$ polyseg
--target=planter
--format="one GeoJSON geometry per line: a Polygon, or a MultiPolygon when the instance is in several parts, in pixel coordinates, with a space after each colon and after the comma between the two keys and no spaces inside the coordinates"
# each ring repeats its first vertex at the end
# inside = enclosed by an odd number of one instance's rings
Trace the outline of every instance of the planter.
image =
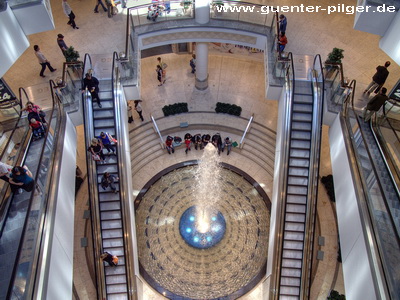
{"type": "Polygon", "coordinates": [[[188,107],[187,103],[174,103],[176,104],[168,105],[164,106],[162,109],[164,116],[168,116],[177,114],[182,113],[188,112],[188,107]]]}
{"type": "Polygon", "coordinates": [[[218,102],[216,105],[215,111],[218,113],[226,113],[231,115],[240,116],[241,114],[242,109],[241,107],[234,104],[231,104],[218,102]]]}

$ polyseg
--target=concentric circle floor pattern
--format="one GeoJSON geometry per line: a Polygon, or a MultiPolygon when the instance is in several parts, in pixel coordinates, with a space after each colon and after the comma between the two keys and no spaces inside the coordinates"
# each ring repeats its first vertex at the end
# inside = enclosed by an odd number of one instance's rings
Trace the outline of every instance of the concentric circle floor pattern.
{"type": "MultiPolygon", "coordinates": [[[[189,246],[183,239],[179,231],[179,220],[185,210],[196,204],[193,197],[194,176],[196,165],[175,170],[165,175],[152,185],[142,199],[136,213],[139,261],[147,276],[153,280],[158,287],[163,287],[167,293],[191,299],[212,299],[226,297],[241,290],[246,290],[249,284],[255,284],[253,279],[265,272],[265,266],[267,255],[270,213],[262,197],[252,185],[241,176],[227,169],[221,171],[221,186],[222,196],[216,207],[223,215],[226,221],[226,231],[222,240],[216,245],[207,249],[199,249],[189,246]]],[[[211,198],[214,191],[210,191],[211,198]]]]}

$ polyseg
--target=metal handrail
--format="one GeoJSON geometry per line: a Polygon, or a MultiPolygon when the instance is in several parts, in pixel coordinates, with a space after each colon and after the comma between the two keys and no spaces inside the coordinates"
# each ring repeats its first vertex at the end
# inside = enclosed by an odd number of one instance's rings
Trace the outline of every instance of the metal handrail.
{"type": "MultiPolygon", "coordinates": [[[[351,108],[354,112],[354,93],[356,86],[356,81],[352,80],[349,85],[352,90],[343,103],[343,108],[341,114],[341,122],[343,127],[348,129],[343,131],[346,137],[345,139],[346,147],[349,152],[350,165],[355,166],[352,171],[357,176],[353,176],[357,187],[355,190],[357,198],[357,202],[362,215],[361,220],[364,233],[367,238],[368,252],[369,259],[372,264],[373,269],[375,270],[372,274],[374,284],[377,289],[377,293],[386,299],[390,299],[388,283],[385,277],[385,273],[383,267],[381,253],[377,237],[375,233],[376,231],[373,221],[368,203],[364,200],[368,198],[367,185],[362,174],[360,162],[356,157],[357,150],[352,132],[353,132],[353,126],[348,123],[349,114],[348,112],[351,108]]],[[[360,129],[360,121],[356,118],[357,125],[360,129]]],[[[367,148],[368,157],[371,157],[367,148]]],[[[361,133],[363,140],[364,138],[362,131],[361,133]]],[[[371,168],[374,168],[373,163],[371,168]]]]}
{"type": "MultiPolygon", "coordinates": [[[[94,252],[94,262],[96,278],[96,288],[98,299],[106,299],[106,287],[103,278],[105,277],[104,272],[103,263],[100,257],[102,249],[101,238],[101,227],[98,221],[100,218],[98,191],[97,184],[92,184],[97,181],[96,169],[90,153],[86,150],[86,158],[88,181],[87,179],[90,204],[90,208],[92,220],[91,219],[92,231],[92,236],[94,252]]],[[[93,121],[93,114],[91,109],[92,99],[88,95],[87,89],[82,95],[83,105],[83,120],[85,131],[85,145],[90,145],[90,137],[94,135],[93,121]]],[[[90,55],[86,53],[84,58],[84,62],[82,84],[82,89],[84,85],[83,80],[87,69],[92,69],[92,63],[90,55]]]]}
{"type": "MultiPolygon", "coordinates": [[[[279,299],[281,266],[282,250],[283,236],[282,234],[284,226],[285,207],[281,201],[277,201],[276,216],[276,225],[274,234],[276,238],[274,244],[274,248],[273,253],[275,253],[275,257],[272,268],[274,274],[271,278],[271,287],[270,293],[271,299],[279,299]]],[[[291,52],[288,53],[289,62],[286,73],[285,80],[287,95],[284,103],[285,107],[284,111],[286,112],[287,118],[285,118],[286,122],[283,126],[285,129],[290,128],[291,110],[294,100],[295,78],[295,71],[293,61],[293,56],[291,52]]],[[[283,166],[281,169],[284,171],[279,172],[279,177],[278,181],[279,185],[277,188],[280,192],[279,199],[285,199],[287,193],[286,189],[287,183],[287,175],[289,156],[288,147],[288,141],[291,133],[287,130],[282,130],[282,137],[281,135],[282,146],[281,157],[283,166]]]]}
{"type": "MultiPolygon", "coordinates": [[[[58,189],[58,184],[60,176],[60,166],[57,164],[53,164],[51,170],[50,180],[47,181],[47,185],[44,190],[48,190],[50,191],[44,204],[42,214],[40,218],[38,233],[41,233],[41,238],[36,241],[36,248],[34,258],[33,268],[31,268],[37,272],[31,271],[31,278],[29,282],[34,283],[29,286],[28,298],[41,299],[45,298],[44,294],[47,289],[50,264],[50,243],[51,245],[54,230],[55,210],[57,200],[56,197],[58,189]]],[[[60,133],[65,131],[66,120],[61,99],[58,98],[55,92],[56,85],[54,81],[50,79],[49,83],[53,102],[58,104],[59,119],[58,122],[59,125],[57,134],[55,135],[57,139],[55,149],[61,149],[64,140],[60,138],[60,133]]],[[[57,162],[61,161],[62,151],[55,151],[52,162],[57,162]]]]}
{"type": "Polygon", "coordinates": [[[321,56],[319,54],[314,57],[313,70],[311,69],[313,94],[313,117],[310,156],[310,164],[309,168],[307,200],[305,230],[303,256],[303,270],[301,280],[301,299],[308,299],[310,294],[313,251],[313,245],[315,229],[316,208],[318,197],[318,186],[320,159],[322,128],[323,105],[324,99],[324,80],[321,56]],[[317,66],[320,71],[318,73],[317,66]]]}
{"type": "Polygon", "coordinates": [[[155,120],[153,116],[151,114],[150,116],[154,126],[154,128],[160,139],[161,148],[164,149],[165,147],[165,146],[161,133],[155,120]]]}
{"type": "Polygon", "coordinates": [[[341,87],[345,88],[350,86],[350,84],[345,83],[344,78],[343,66],[342,63],[332,63],[326,62],[324,63],[327,67],[328,66],[338,67],[339,70],[340,78],[341,87]]]}
{"type": "Polygon", "coordinates": [[[242,149],[244,144],[244,140],[254,118],[254,114],[251,115],[253,116],[251,116],[247,125],[245,129],[239,144],[239,148],[242,149]]]}
{"type": "MultiPolygon", "coordinates": [[[[136,299],[135,294],[136,288],[134,272],[134,252],[131,248],[132,237],[130,233],[131,223],[132,223],[129,210],[129,201],[124,201],[125,197],[129,197],[126,194],[128,184],[127,183],[127,177],[128,175],[124,167],[126,159],[126,152],[122,150],[122,144],[117,143],[118,152],[117,161],[120,181],[120,189],[122,221],[123,230],[124,234],[123,239],[125,255],[125,267],[127,286],[128,299],[136,299]]],[[[115,115],[115,128],[117,137],[122,137],[122,132],[121,128],[124,126],[121,116],[120,100],[118,96],[119,82],[119,69],[116,65],[116,63],[119,59],[117,52],[113,52],[112,75],[111,81],[115,115]]]]}
{"type": "MultiPolygon", "coordinates": [[[[22,249],[23,243],[27,229],[29,216],[29,213],[31,210],[33,199],[35,195],[34,191],[36,189],[40,172],[37,173],[34,179],[35,183],[35,188],[31,193],[27,210],[27,213],[24,222],[21,238],[19,243],[16,257],[15,262],[19,261],[21,259],[22,249]]],[[[13,267],[10,284],[8,288],[7,299],[10,299],[13,291],[14,281],[15,283],[17,272],[17,268],[18,264],[16,262],[13,267]]],[[[49,134],[50,128],[48,127],[46,131],[42,149],[39,158],[38,166],[41,166],[43,160],[44,154],[46,147],[47,141],[49,138],[49,134]]],[[[60,103],[56,103],[53,98],[52,104],[52,108],[50,114],[49,120],[52,120],[53,115],[55,106],[60,103]]],[[[32,285],[30,285],[28,293],[30,294],[32,291],[32,285]]],[[[35,263],[37,260],[37,255],[35,255],[35,263]]],[[[47,199],[46,202],[47,204],[47,199]]]]}

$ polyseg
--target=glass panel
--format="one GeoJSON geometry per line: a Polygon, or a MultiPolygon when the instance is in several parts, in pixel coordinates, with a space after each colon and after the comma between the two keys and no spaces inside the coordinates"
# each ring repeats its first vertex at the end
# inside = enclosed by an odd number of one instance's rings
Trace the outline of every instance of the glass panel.
{"type": "Polygon", "coordinates": [[[361,132],[356,119],[358,117],[353,110],[349,110],[350,118],[351,119],[347,120],[352,129],[352,138],[356,152],[356,159],[359,163],[364,183],[367,188],[366,192],[367,196],[365,199],[367,204],[373,225],[373,229],[381,257],[380,257],[390,292],[394,296],[393,299],[399,299],[400,295],[400,270],[397,266],[400,259],[400,248],[398,231],[396,228],[397,221],[392,219],[396,216],[391,213],[390,206],[382,190],[379,180],[375,173],[367,151],[367,147],[363,138],[361,138],[361,132]]]}
{"type": "Polygon", "coordinates": [[[31,201],[30,208],[27,214],[26,226],[22,241],[18,259],[15,263],[16,270],[13,284],[12,299],[25,299],[27,293],[31,287],[29,281],[34,279],[34,274],[31,274],[33,270],[32,267],[36,265],[37,261],[37,255],[41,237],[40,230],[42,229],[47,201],[50,179],[51,181],[51,172],[48,171],[53,169],[53,163],[56,148],[54,144],[57,136],[55,134],[58,132],[60,115],[58,108],[54,108],[52,118],[48,122],[49,129],[47,137],[42,146],[42,154],[39,160],[36,169],[30,169],[36,179],[36,186],[31,197],[31,201]]]}

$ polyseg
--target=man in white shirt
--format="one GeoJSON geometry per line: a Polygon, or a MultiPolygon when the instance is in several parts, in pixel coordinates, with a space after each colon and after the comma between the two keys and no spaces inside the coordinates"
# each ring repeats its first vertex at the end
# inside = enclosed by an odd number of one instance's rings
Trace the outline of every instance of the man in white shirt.
{"type": "Polygon", "coordinates": [[[55,69],[51,66],[49,61],[48,61],[40,50],[39,46],[38,45],[34,45],[35,54],[38,59],[39,63],[42,67],[40,74],[41,77],[45,77],[44,72],[47,66],[52,73],[58,69],[55,69]]]}
{"type": "Polygon", "coordinates": [[[75,29],[79,29],[79,27],[77,27],[75,21],[74,22],[75,16],[71,8],[67,2],[67,0],[63,0],[62,3],[63,10],[65,14],[65,15],[69,17],[68,25],[72,25],[70,26],[75,29]]]}

